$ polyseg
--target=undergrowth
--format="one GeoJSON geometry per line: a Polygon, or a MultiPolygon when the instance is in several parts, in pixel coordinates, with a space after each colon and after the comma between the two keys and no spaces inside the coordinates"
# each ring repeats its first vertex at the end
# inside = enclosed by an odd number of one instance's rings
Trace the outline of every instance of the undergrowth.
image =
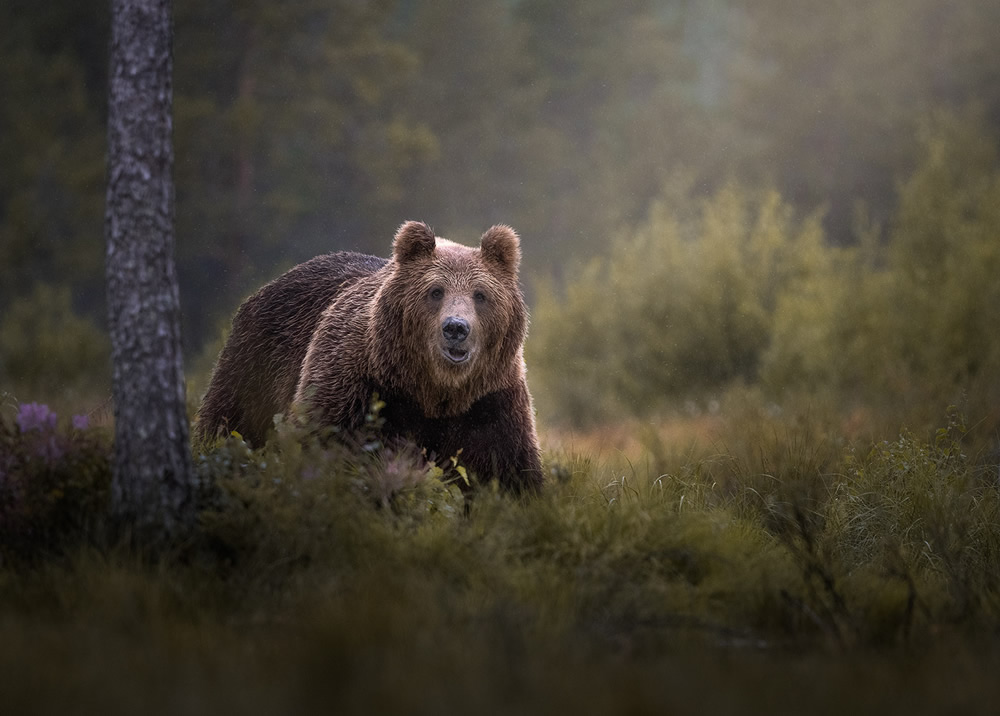
{"type": "Polygon", "coordinates": [[[236,436],[202,451],[195,462],[209,490],[195,531],[167,555],[139,555],[111,542],[102,527],[109,477],[107,437],[83,424],[63,425],[39,408],[8,410],[0,426],[0,689],[14,713],[71,709],[127,713],[293,712],[302,710],[515,712],[668,710],[790,712],[809,704],[812,712],[960,709],[984,702],[1000,659],[1000,499],[995,462],[968,453],[965,421],[953,410],[938,433],[923,437],[906,432],[867,444],[845,444],[812,420],[739,421],[710,449],[678,456],[649,439],[643,459],[598,460],[579,454],[548,454],[549,485],[539,498],[515,499],[486,484],[468,493],[429,468],[417,450],[354,449],[281,431],[265,449],[253,451],[236,436]],[[951,674],[961,687],[940,685],[951,674]]]}

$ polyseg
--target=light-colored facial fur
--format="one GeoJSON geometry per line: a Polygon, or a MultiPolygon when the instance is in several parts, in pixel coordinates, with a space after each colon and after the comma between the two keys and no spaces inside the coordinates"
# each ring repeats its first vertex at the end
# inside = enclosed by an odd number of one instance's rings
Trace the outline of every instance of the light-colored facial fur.
{"type": "MultiPolygon", "coordinates": [[[[419,387],[407,380],[399,381],[422,394],[448,405],[450,410],[479,396],[467,394],[466,386],[497,388],[511,384],[523,374],[523,363],[519,354],[526,329],[526,313],[517,280],[520,252],[517,234],[507,226],[493,227],[483,235],[479,248],[467,247],[434,235],[426,225],[410,222],[399,228],[394,243],[394,266],[377,302],[383,311],[376,318],[376,325],[398,321],[402,324],[400,349],[408,355],[405,361],[394,361],[393,369],[402,364],[419,376],[419,387]]],[[[424,408],[434,414],[436,407],[425,403],[424,408]]]]}
{"type": "Polygon", "coordinates": [[[497,310],[509,300],[504,287],[481,263],[478,249],[465,247],[444,239],[438,239],[433,256],[422,277],[423,306],[413,306],[420,315],[415,319],[417,334],[425,337],[427,353],[435,382],[447,387],[459,387],[476,374],[481,361],[488,360],[498,341],[509,329],[504,315],[497,310]],[[450,336],[461,335],[463,327],[467,327],[467,336],[457,339],[450,336]],[[451,334],[447,329],[451,327],[456,327],[451,334]]]}

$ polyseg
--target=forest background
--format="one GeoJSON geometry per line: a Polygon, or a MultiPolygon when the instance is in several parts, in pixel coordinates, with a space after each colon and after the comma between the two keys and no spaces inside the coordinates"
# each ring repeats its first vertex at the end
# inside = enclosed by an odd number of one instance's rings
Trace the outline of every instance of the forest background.
{"type": "MultiPolygon", "coordinates": [[[[525,283],[534,314],[527,361],[543,424],[589,426],[622,417],[711,412],[734,385],[748,387],[778,405],[793,391],[821,396],[849,413],[860,404],[890,406],[891,420],[939,420],[947,403],[963,402],[975,419],[995,425],[1000,353],[1000,173],[1000,54],[995,51],[1000,5],[990,0],[875,2],[582,0],[571,5],[543,0],[476,3],[399,0],[293,0],[281,4],[177,1],[175,5],[175,122],[178,261],[191,402],[197,402],[233,311],[246,295],[290,266],[321,252],[346,249],[387,255],[393,230],[405,218],[425,219],[441,234],[470,244],[494,221],[512,224],[523,234],[525,283]]],[[[16,397],[94,410],[109,396],[103,269],[108,10],[105,2],[0,2],[0,334],[0,388],[16,397]]]]}
{"type": "Polygon", "coordinates": [[[109,5],[103,0],[0,0],[0,698],[10,713],[456,713],[803,713],[993,713],[1000,651],[1000,65],[997,0],[673,0],[459,2],[398,0],[175,1],[176,235],[190,410],[196,407],[231,317],[243,297],[294,263],[339,248],[387,255],[394,230],[405,218],[428,220],[440,234],[470,244],[494,221],[513,224],[523,236],[523,277],[533,316],[526,357],[543,440],[547,489],[529,501],[479,489],[471,500],[414,455],[379,449],[377,435],[362,435],[364,450],[315,442],[281,428],[268,446],[253,450],[237,436],[194,448],[199,517],[191,535],[156,557],[120,545],[109,520],[111,408],[103,262],[109,5]]]}

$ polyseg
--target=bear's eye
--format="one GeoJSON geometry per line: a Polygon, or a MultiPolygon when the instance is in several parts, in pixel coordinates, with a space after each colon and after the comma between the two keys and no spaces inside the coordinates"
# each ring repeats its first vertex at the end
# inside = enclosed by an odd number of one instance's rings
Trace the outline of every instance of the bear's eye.
{"type": "Polygon", "coordinates": [[[484,291],[476,291],[474,294],[474,299],[476,303],[483,304],[487,301],[487,297],[484,291]]]}
{"type": "Polygon", "coordinates": [[[431,289],[429,294],[430,298],[435,301],[440,300],[444,297],[444,292],[443,288],[439,287],[435,287],[431,289]]]}

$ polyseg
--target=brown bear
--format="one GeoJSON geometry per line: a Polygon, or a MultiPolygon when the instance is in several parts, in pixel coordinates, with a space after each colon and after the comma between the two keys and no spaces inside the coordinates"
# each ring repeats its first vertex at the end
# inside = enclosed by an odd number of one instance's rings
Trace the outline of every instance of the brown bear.
{"type": "Polygon", "coordinates": [[[494,480],[513,492],[538,489],[542,482],[540,454],[522,355],[529,317],[518,282],[520,251],[518,235],[508,226],[496,225],[483,234],[478,250],[437,237],[424,222],[404,222],[395,235],[391,260],[344,251],[319,256],[288,271],[248,298],[237,312],[197,418],[196,432],[206,439],[238,430],[251,445],[262,445],[277,413],[288,413],[293,404],[316,423],[353,431],[362,426],[376,392],[385,405],[380,414],[386,436],[408,438],[443,462],[460,453],[461,464],[484,481],[494,480]]]}

